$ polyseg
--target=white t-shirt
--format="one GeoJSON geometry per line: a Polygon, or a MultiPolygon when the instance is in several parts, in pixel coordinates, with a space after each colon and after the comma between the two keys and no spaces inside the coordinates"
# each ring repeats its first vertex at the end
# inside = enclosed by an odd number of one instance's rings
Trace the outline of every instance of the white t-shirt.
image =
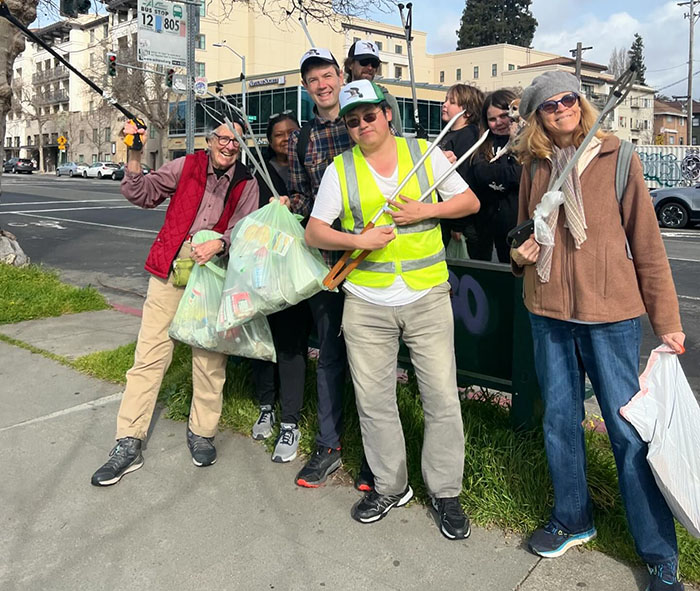
{"type": "MultiPolygon", "coordinates": [[[[345,281],[343,289],[371,303],[386,306],[397,306],[409,304],[423,297],[430,290],[415,290],[409,287],[400,276],[397,276],[393,284],[387,287],[377,288],[362,286],[352,283],[349,279],[345,281]]],[[[311,216],[331,225],[336,219],[342,216],[343,210],[342,196],[339,179],[335,165],[330,165],[326,169],[319,186],[311,216]]],[[[446,201],[468,189],[468,185],[455,170],[438,187],[442,200],[446,201]]],[[[381,193],[388,198],[398,186],[398,164],[390,177],[385,177],[377,173],[368,162],[368,167],[381,193]]],[[[430,156],[434,179],[439,178],[451,165],[440,149],[435,149],[430,156]]]]}

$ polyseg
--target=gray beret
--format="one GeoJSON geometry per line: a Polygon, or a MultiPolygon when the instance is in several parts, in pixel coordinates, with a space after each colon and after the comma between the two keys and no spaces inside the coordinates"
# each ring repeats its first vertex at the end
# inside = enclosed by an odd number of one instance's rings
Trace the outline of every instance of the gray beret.
{"type": "Polygon", "coordinates": [[[519,107],[519,112],[522,117],[527,117],[536,110],[538,106],[548,99],[563,92],[571,92],[580,93],[580,84],[577,78],[573,75],[567,72],[557,70],[546,72],[535,78],[532,82],[523,92],[519,107]]]}

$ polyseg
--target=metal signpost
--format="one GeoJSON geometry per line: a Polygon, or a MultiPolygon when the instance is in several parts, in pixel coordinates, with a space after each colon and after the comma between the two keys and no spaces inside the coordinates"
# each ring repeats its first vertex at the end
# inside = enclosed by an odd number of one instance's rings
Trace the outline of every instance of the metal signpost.
{"type": "Polygon", "coordinates": [[[187,43],[189,31],[188,22],[183,5],[176,3],[160,0],[138,0],[138,27],[137,32],[138,60],[142,62],[171,66],[185,67],[187,58],[187,43]]]}

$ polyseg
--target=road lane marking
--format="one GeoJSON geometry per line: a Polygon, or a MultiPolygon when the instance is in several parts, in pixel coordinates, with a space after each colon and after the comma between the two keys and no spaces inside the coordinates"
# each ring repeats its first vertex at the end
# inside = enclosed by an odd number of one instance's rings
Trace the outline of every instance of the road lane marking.
{"type": "Polygon", "coordinates": [[[33,210],[11,211],[0,211],[0,215],[20,214],[31,213],[51,213],[68,211],[103,210],[107,209],[111,210],[116,209],[134,209],[134,205],[122,205],[120,206],[104,206],[84,207],[62,208],[41,209],[33,210]]]}
{"type": "Polygon", "coordinates": [[[81,411],[88,410],[101,407],[121,399],[123,392],[107,396],[58,411],[39,417],[22,421],[13,425],[0,428],[0,433],[6,431],[21,427],[27,426],[81,411]]]}
{"type": "MultiPolygon", "coordinates": [[[[157,235],[158,231],[154,230],[149,230],[137,228],[90,222],[86,221],[38,215],[20,212],[13,212],[17,215],[35,218],[54,220],[60,222],[71,222],[73,223],[100,227],[138,232],[157,235]]],[[[8,212],[0,212],[1,215],[8,212]]]]}
{"type": "Polygon", "coordinates": [[[668,257],[669,262],[670,260],[676,261],[687,262],[700,263],[700,259],[692,259],[673,257],[668,257]]]}
{"type": "Polygon", "coordinates": [[[678,298],[681,299],[687,299],[696,301],[700,301],[700,297],[690,296],[682,295],[678,295],[678,298]]]}
{"type": "Polygon", "coordinates": [[[50,205],[54,204],[58,205],[84,203],[93,203],[116,202],[123,202],[124,198],[116,199],[97,199],[75,200],[62,200],[58,198],[52,201],[25,202],[15,203],[0,203],[0,207],[8,207],[44,205],[50,205]]]}

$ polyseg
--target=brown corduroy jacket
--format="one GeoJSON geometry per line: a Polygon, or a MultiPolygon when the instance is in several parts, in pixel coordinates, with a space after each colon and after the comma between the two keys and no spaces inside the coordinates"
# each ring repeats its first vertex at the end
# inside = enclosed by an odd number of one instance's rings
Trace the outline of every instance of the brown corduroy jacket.
{"type": "MultiPolygon", "coordinates": [[[[565,216],[559,215],[549,283],[542,283],[537,276],[535,265],[520,267],[513,263],[513,273],[524,276],[524,298],[527,309],[534,314],[562,320],[576,320],[586,322],[614,322],[633,318],[647,313],[657,336],[682,330],[677,297],[668,261],[650,196],[644,182],[642,165],[637,154],[633,154],[627,186],[620,205],[615,197],[615,173],[620,140],[612,135],[604,139],[598,153],[583,171],[580,178],[587,229],[587,238],[579,250],[575,248],[572,236],[564,226],[565,216]],[[627,254],[626,239],[629,243],[632,259],[627,254]]],[[[551,172],[550,161],[540,161],[532,180],[528,166],[524,166],[520,185],[518,223],[530,218],[547,189],[551,172]]]]}

